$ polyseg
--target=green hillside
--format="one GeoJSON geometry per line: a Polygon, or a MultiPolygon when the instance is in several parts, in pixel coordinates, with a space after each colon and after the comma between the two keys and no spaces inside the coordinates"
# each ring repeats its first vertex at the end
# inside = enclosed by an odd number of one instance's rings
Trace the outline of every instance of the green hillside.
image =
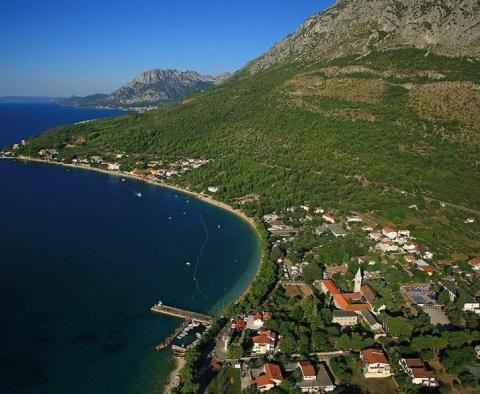
{"type": "Polygon", "coordinates": [[[181,158],[211,158],[211,163],[172,179],[174,183],[199,191],[218,185],[217,198],[242,207],[247,213],[258,216],[287,207],[305,203],[341,212],[355,211],[369,215],[379,223],[409,225],[419,240],[445,255],[455,252],[480,253],[480,228],[477,223],[465,226],[464,219],[471,214],[423,200],[425,196],[480,210],[480,88],[480,62],[461,58],[447,58],[415,49],[401,49],[374,53],[359,58],[355,56],[307,64],[290,63],[252,75],[242,71],[216,89],[192,95],[175,105],[149,112],[54,129],[32,139],[16,153],[34,156],[43,148],[58,148],[58,160],[68,162],[75,158],[99,155],[106,160],[119,162],[125,170],[144,167],[147,161],[172,162],[181,158]],[[116,154],[127,154],[122,159],[115,159],[116,154]],[[408,207],[416,204],[418,210],[408,207]]]}

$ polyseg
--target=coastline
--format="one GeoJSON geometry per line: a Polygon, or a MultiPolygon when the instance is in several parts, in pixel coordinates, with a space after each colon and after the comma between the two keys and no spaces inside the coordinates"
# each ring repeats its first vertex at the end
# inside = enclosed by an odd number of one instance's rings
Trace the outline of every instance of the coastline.
{"type": "MultiPolygon", "coordinates": [[[[194,192],[180,187],[162,182],[157,182],[129,173],[118,171],[113,171],[87,166],[75,164],[70,164],[23,156],[15,157],[0,157],[0,159],[47,164],[52,164],[67,168],[72,168],[96,172],[130,179],[147,183],[151,185],[162,187],[188,195],[215,206],[237,216],[250,225],[256,235],[258,243],[260,240],[260,235],[257,229],[256,223],[254,219],[246,215],[241,211],[223,202],[214,199],[212,196],[201,193],[194,192]]],[[[175,386],[175,379],[185,364],[184,358],[173,358],[175,365],[171,370],[166,381],[163,389],[163,393],[170,393],[175,386]]],[[[233,304],[243,299],[248,293],[253,283],[257,277],[261,266],[263,262],[264,256],[260,254],[258,263],[254,274],[246,287],[241,292],[241,293],[226,304],[233,304]]]]}

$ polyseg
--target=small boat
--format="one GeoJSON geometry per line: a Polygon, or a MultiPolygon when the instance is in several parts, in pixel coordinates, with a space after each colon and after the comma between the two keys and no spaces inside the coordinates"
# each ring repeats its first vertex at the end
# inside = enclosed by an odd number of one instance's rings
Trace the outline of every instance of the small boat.
{"type": "Polygon", "coordinates": [[[170,216],[167,218],[170,220],[173,218],[170,216]]]}
{"type": "Polygon", "coordinates": [[[187,267],[188,266],[191,266],[191,262],[186,262],[187,267]]]}
{"type": "Polygon", "coordinates": [[[220,223],[219,225],[216,227],[220,229],[221,227],[220,223]]]}
{"type": "Polygon", "coordinates": [[[125,178],[122,178],[121,181],[124,182],[126,181],[125,178]]]}
{"type": "Polygon", "coordinates": [[[142,197],[142,193],[138,192],[136,193],[135,193],[137,197],[142,197]]]}

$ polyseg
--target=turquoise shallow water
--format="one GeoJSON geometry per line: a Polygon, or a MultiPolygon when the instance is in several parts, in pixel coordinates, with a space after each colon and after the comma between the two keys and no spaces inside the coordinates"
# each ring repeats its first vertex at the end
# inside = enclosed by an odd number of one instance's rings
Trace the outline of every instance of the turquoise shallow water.
{"type": "MultiPolygon", "coordinates": [[[[157,392],[168,370],[168,353],[153,353],[153,346],[176,327],[179,320],[151,315],[148,308],[159,299],[171,304],[204,312],[229,301],[240,293],[254,275],[259,259],[259,246],[255,233],[243,220],[220,209],[185,195],[143,183],[108,175],[41,164],[27,164],[2,160],[0,164],[0,300],[0,393],[118,393],[157,392]],[[193,279],[194,262],[199,261],[197,274],[199,289],[193,279]],[[199,254],[208,235],[208,239],[203,254],[199,254]]],[[[0,143],[8,131],[2,126],[2,109],[0,105],[0,143]]]]}

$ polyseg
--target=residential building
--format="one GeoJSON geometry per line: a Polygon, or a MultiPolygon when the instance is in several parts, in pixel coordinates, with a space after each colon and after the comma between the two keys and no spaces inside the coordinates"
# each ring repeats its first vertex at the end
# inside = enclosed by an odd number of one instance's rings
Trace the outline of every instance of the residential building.
{"type": "Polygon", "coordinates": [[[382,230],[382,234],[386,236],[387,237],[392,240],[396,238],[397,238],[398,234],[399,233],[392,228],[388,227],[384,227],[382,230]]]}
{"type": "Polygon", "coordinates": [[[308,371],[306,375],[302,371],[302,375],[303,379],[297,383],[297,387],[304,393],[310,393],[329,392],[333,391],[336,387],[330,373],[328,371],[326,366],[322,363],[316,364],[316,372],[314,367],[310,362],[305,362],[309,364],[308,371]]]}
{"type": "Polygon", "coordinates": [[[434,387],[438,386],[438,383],[434,376],[433,372],[427,370],[424,363],[421,359],[417,358],[402,358],[398,361],[403,370],[411,379],[413,384],[421,385],[427,387],[434,387]]]}
{"type": "Polygon", "coordinates": [[[278,365],[270,363],[265,363],[262,368],[251,370],[251,384],[257,386],[258,390],[262,392],[265,392],[270,390],[276,386],[280,385],[283,380],[283,376],[280,368],[278,365]]]}
{"type": "Polygon", "coordinates": [[[326,267],[323,275],[324,277],[324,279],[328,279],[332,278],[333,275],[337,273],[342,274],[344,274],[348,272],[348,266],[346,265],[341,265],[339,266],[328,266],[326,267]]]}
{"type": "Polygon", "coordinates": [[[334,216],[328,213],[326,213],[322,215],[322,217],[325,221],[329,223],[334,224],[336,220],[335,220],[334,216]]]}
{"type": "Polygon", "coordinates": [[[364,365],[363,371],[365,378],[384,378],[388,377],[392,375],[391,367],[387,358],[385,354],[382,349],[369,348],[361,350],[360,357],[364,365]]]}
{"type": "Polygon", "coordinates": [[[276,343],[277,335],[274,331],[270,330],[261,330],[257,335],[252,337],[253,346],[252,350],[252,354],[259,355],[263,355],[273,351],[275,348],[276,343]]]}

